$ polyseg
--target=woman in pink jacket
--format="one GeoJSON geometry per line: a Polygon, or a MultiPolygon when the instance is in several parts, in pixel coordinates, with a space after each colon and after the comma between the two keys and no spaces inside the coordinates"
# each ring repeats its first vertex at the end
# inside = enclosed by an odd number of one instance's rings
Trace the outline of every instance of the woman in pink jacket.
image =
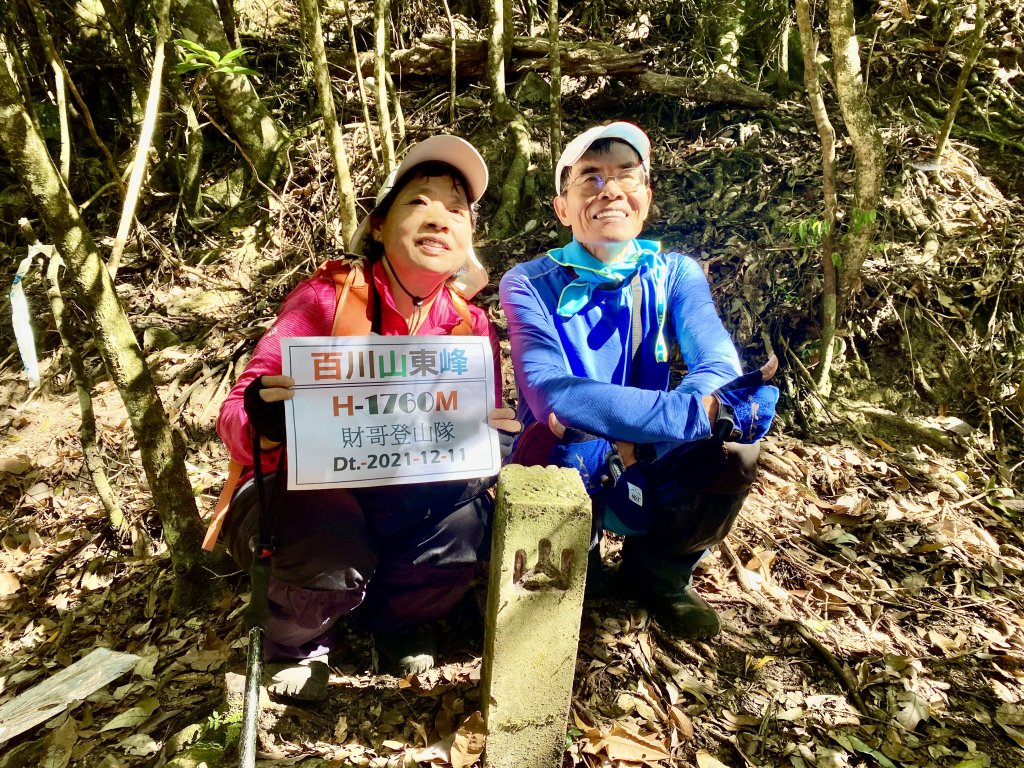
{"type": "Polygon", "coordinates": [[[387,336],[465,334],[490,337],[495,366],[495,405],[488,421],[493,428],[517,431],[512,410],[501,408],[498,341],[485,313],[453,291],[453,278],[477,263],[471,254],[476,204],[486,189],[488,174],[484,161],[472,145],[454,136],[438,135],[417,144],[381,188],[374,211],[361,222],[350,248],[365,259],[359,262],[332,262],[294,289],[221,408],[217,429],[235,461],[247,468],[224,521],[223,537],[234,559],[248,571],[251,561],[250,542],[259,529],[259,504],[252,474],[254,437],[259,436],[266,499],[275,499],[276,548],[271,559],[265,651],[270,693],[307,701],[326,697],[328,662],[338,619],[358,606],[373,634],[375,671],[403,676],[427,670],[434,664],[435,645],[429,622],[445,616],[469,588],[478,558],[488,545],[491,502],[484,481],[452,481],[348,490],[273,491],[285,478],[274,477],[285,432],[284,401],[292,397],[293,379],[282,375],[280,337],[379,334],[387,336]],[[338,271],[363,287],[356,313],[338,306],[338,271]]]}

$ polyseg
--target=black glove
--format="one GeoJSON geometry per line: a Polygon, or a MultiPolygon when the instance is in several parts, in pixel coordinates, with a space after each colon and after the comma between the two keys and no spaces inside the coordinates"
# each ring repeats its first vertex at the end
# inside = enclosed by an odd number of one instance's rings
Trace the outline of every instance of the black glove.
{"type": "Polygon", "coordinates": [[[286,436],[285,415],[284,401],[266,402],[260,397],[260,391],[265,388],[262,382],[262,377],[257,377],[246,388],[244,392],[244,409],[254,430],[260,435],[276,442],[283,442],[286,436]]]}
{"type": "Polygon", "coordinates": [[[499,439],[499,448],[501,461],[503,465],[513,451],[514,443],[516,438],[519,433],[498,429],[499,439]]]}

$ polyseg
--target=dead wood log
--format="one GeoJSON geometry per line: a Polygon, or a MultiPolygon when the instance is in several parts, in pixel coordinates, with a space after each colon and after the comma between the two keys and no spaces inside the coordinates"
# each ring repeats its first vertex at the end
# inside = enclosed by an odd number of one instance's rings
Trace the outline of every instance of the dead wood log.
{"type": "MultiPolygon", "coordinates": [[[[678,76],[654,71],[646,53],[626,51],[615,45],[593,41],[581,44],[562,41],[560,47],[561,74],[569,76],[606,76],[619,78],[645,92],[678,97],[700,103],[730,105],[754,108],[769,108],[774,100],[764,93],[726,76],[716,75],[704,79],[678,76]]],[[[424,36],[414,47],[391,51],[390,66],[392,73],[406,77],[441,77],[448,74],[451,66],[452,42],[450,37],[424,36]]],[[[512,71],[518,73],[533,71],[548,72],[550,67],[549,55],[550,43],[548,39],[518,36],[512,40],[512,71]]],[[[484,40],[455,40],[455,48],[459,76],[463,78],[478,78],[484,75],[488,43],[484,40]]],[[[359,66],[365,75],[371,72],[373,63],[372,54],[360,55],[359,66]]],[[[337,55],[335,64],[346,67],[337,55]]]]}

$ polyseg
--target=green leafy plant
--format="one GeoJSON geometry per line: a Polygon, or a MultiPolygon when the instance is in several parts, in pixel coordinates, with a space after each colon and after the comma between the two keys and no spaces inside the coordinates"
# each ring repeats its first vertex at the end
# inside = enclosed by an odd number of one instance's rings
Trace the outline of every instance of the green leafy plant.
{"type": "Polygon", "coordinates": [[[251,49],[245,48],[235,48],[222,56],[215,51],[206,48],[200,44],[190,40],[182,39],[177,39],[173,42],[179,49],[181,60],[175,67],[175,71],[179,74],[203,70],[207,75],[216,73],[223,74],[243,74],[257,77],[258,72],[235,62],[251,49]]]}
{"type": "Polygon", "coordinates": [[[790,223],[788,228],[790,236],[800,248],[812,248],[820,245],[828,233],[829,225],[823,219],[813,218],[808,218],[790,223]]]}
{"type": "Polygon", "coordinates": [[[852,233],[857,233],[866,228],[874,225],[877,217],[877,213],[876,209],[871,209],[866,211],[856,208],[852,208],[850,214],[850,226],[849,228],[852,233]]]}

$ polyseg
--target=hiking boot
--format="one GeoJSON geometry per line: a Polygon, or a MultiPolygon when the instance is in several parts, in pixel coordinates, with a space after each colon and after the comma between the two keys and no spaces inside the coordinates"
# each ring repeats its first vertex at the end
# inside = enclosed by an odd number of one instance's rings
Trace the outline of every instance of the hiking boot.
{"type": "Polygon", "coordinates": [[[721,630],[721,623],[716,612],[693,588],[692,584],[687,584],[680,590],[665,592],[651,591],[647,598],[653,616],[665,630],[671,634],[685,639],[698,640],[707,640],[719,634],[721,630]]]}
{"type": "Polygon", "coordinates": [[[268,678],[267,691],[271,696],[307,702],[318,702],[327,699],[327,685],[329,674],[329,665],[325,656],[307,659],[280,661],[266,664],[265,673],[268,678]]]}
{"type": "Polygon", "coordinates": [[[435,666],[435,657],[437,653],[435,635],[428,625],[419,625],[403,632],[383,633],[374,633],[373,638],[372,659],[373,669],[376,674],[387,674],[402,678],[428,671],[435,666]]]}
{"type": "Polygon", "coordinates": [[[619,586],[631,597],[646,605],[654,617],[666,632],[684,639],[705,640],[716,636],[721,630],[721,624],[716,612],[692,587],[692,568],[697,558],[692,555],[684,555],[677,558],[667,557],[635,545],[623,548],[623,560],[618,573],[619,586]]]}

